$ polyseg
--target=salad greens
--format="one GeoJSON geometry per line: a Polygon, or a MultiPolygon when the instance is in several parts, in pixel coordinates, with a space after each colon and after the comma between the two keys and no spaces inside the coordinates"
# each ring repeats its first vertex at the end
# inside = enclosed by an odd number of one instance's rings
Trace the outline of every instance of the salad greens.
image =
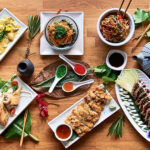
{"type": "MultiPolygon", "coordinates": [[[[2,135],[3,136],[6,138],[12,138],[21,137],[22,132],[23,128],[24,116],[24,111],[10,126],[2,135]]],[[[29,110],[28,113],[25,127],[24,136],[25,137],[29,136],[30,137],[34,140],[37,141],[39,141],[37,138],[30,133],[31,129],[32,120],[31,118],[31,114],[29,110]]]]}
{"type": "Polygon", "coordinates": [[[94,66],[93,69],[94,72],[98,78],[102,78],[103,82],[115,82],[115,81],[117,78],[117,74],[113,72],[112,71],[106,64],[107,63],[102,64],[104,65],[94,66]]]}
{"type": "Polygon", "coordinates": [[[11,79],[7,81],[3,80],[4,79],[0,78],[0,89],[2,93],[7,92],[11,87],[13,90],[13,91],[17,90],[18,86],[16,85],[11,84],[11,83],[17,76],[18,75],[13,75],[15,76],[11,77],[11,79]]]}
{"type": "MultiPolygon", "coordinates": [[[[82,76],[78,76],[77,74],[72,71],[67,72],[66,76],[56,85],[57,88],[61,88],[64,83],[70,81],[81,81],[90,73],[91,69],[89,68],[88,67],[86,75],[82,76]]],[[[54,76],[46,80],[35,85],[33,86],[36,88],[49,88],[52,84],[54,80],[54,76]]]]}
{"type": "MultiPolygon", "coordinates": [[[[136,8],[138,9],[134,12],[133,17],[134,22],[136,27],[140,25],[144,22],[146,22],[146,21],[150,23],[150,11],[145,11],[138,8],[136,8]]],[[[150,29],[148,32],[147,30],[146,36],[149,37],[150,37],[150,29]]]]}

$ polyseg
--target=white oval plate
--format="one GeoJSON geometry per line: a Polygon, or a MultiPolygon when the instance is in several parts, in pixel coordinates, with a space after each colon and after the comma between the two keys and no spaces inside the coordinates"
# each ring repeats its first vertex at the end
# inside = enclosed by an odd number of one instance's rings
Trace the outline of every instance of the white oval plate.
{"type": "MultiPolygon", "coordinates": [[[[150,142],[150,138],[148,138],[147,133],[148,132],[147,125],[144,124],[144,123],[139,116],[139,115],[135,108],[132,98],[129,93],[125,90],[121,88],[116,84],[115,87],[116,93],[118,100],[119,103],[128,119],[133,126],[141,135],[142,136],[148,141],[150,142]]],[[[143,81],[146,85],[149,90],[150,88],[150,80],[147,75],[140,70],[138,69],[136,69],[139,75],[139,79],[143,81]]],[[[126,70],[128,70],[127,68],[126,70]]]]}

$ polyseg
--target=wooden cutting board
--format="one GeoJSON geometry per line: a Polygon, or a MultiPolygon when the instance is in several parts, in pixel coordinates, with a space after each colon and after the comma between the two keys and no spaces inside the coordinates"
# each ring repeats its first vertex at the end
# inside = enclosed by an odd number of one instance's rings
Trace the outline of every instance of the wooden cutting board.
{"type": "MultiPolygon", "coordinates": [[[[68,71],[71,71],[72,69],[69,65],[64,62],[65,61],[59,60],[61,61],[57,61],[51,64],[50,64],[41,70],[41,71],[30,83],[31,86],[35,91],[44,93],[49,96],[53,98],[59,99],[72,96],[76,96],[81,94],[87,91],[90,87],[90,85],[85,85],[80,87],[73,92],[69,93],[65,93],[61,88],[55,88],[53,92],[51,93],[52,94],[48,93],[48,88],[36,88],[32,85],[35,85],[52,77],[55,75],[56,69],[59,65],[64,64],[68,67],[68,71]]],[[[83,80],[93,79],[93,73],[91,70],[90,73],[82,80],[85,81],[83,80]]],[[[80,61],[74,60],[77,62],[83,64],[86,68],[90,68],[90,66],[86,63],[82,61],[80,61]]]]}

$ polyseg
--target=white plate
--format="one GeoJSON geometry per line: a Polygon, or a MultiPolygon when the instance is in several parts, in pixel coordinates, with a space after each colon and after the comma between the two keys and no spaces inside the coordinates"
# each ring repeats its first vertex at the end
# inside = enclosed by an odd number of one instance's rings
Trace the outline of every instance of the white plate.
{"type": "Polygon", "coordinates": [[[4,53],[0,55],[0,62],[2,60],[11,49],[21,37],[27,29],[27,26],[23,23],[16,17],[10,12],[5,8],[0,12],[0,19],[2,19],[4,17],[12,17],[21,27],[15,37],[13,41],[9,43],[4,53]]]}
{"type": "MultiPolygon", "coordinates": [[[[134,107],[132,98],[131,98],[130,94],[123,89],[121,88],[116,84],[115,86],[116,92],[117,97],[121,107],[122,107],[123,110],[125,114],[129,120],[130,122],[137,131],[138,132],[148,141],[150,142],[150,138],[147,137],[147,129],[144,129],[148,126],[144,124],[144,123],[140,118],[137,112],[134,107]]],[[[141,70],[137,69],[136,69],[139,75],[140,80],[142,80],[146,85],[149,90],[150,88],[150,80],[145,73],[144,74],[141,70]]]]}
{"type": "MultiPolygon", "coordinates": [[[[82,12],[64,12],[60,13],[62,15],[66,15],[71,17],[75,20],[77,24],[79,29],[79,33],[78,38],[75,44],[70,50],[61,52],[56,50],[53,50],[50,46],[48,42],[47,42],[45,37],[44,34],[42,36],[40,40],[40,55],[59,55],[60,53],[66,55],[83,55],[84,53],[84,48],[83,31],[83,23],[84,13],[82,12]]],[[[47,23],[50,19],[56,15],[56,13],[54,12],[41,12],[40,15],[40,20],[41,24],[40,29],[41,32],[44,30],[47,23]]]]}
{"type": "MultiPolygon", "coordinates": [[[[82,103],[83,101],[84,103],[84,98],[82,98],[62,113],[54,119],[48,123],[48,124],[54,133],[54,130],[55,132],[57,126],[63,123],[64,123],[65,120],[70,113],[71,115],[72,110],[76,108],[78,104],[82,103]]],[[[112,99],[110,102],[110,103],[107,104],[104,109],[101,113],[100,119],[97,122],[94,126],[94,128],[110,116],[120,109],[120,108],[113,98],[112,99]],[[114,110],[110,110],[109,108],[109,104],[112,104],[116,106],[116,109],[114,110]]],[[[72,141],[62,142],[63,146],[66,148],[67,148],[80,139],[80,137],[78,137],[72,141]]],[[[102,88],[102,85],[101,86],[102,88]]]]}
{"type": "Polygon", "coordinates": [[[21,85],[22,87],[22,91],[23,91],[30,92],[31,94],[23,92],[21,94],[19,105],[16,107],[16,111],[14,115],[15,116],[9,117],[9,119],[7,123],[6,126],[4,126],[0,125],[0,135],[4,132],[17,117],[26,109],[24,108],[27,108],[30,103],[34,100],[37,95],[31,88],[18,77],[14,79],[17,80],[20,87],[21,85]]]}

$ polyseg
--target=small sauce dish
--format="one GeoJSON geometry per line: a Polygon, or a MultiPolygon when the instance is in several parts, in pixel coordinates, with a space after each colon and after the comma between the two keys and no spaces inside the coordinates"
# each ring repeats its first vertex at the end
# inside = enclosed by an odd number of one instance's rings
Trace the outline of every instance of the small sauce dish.
{"type": "Polygon", "coordinates": [[[107,53],[106,62],[107,66],[113,70],[118,71],[120,71],[124,69],[127,63],[127,54],[124,52],[120,50],[113,50],[109,51],[108,55],[107,53]]]}
{"type": "Polygon", "coordinates": [[[59,125],[58,125],[55,131],[55,135],[58,140],[64,142],[62,141],[66,141],[70,139],[73,133],[72,129],[69,125],[65,124],[61,124],[59,125]]]}

